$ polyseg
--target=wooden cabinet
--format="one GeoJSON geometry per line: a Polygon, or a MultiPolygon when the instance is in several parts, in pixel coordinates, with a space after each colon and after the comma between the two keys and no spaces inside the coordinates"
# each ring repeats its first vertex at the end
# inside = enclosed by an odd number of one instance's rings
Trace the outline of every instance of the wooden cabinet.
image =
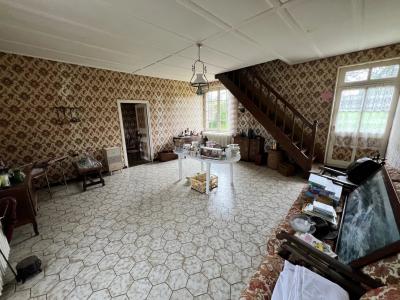
{"type": "Polygon", "coordinates": [[[31,171],[32,169],[30,165],[23,170],[26,175],[24,181],[18,184],[12,186],[8,188],[0,189],[0,198],[6,197],[8,196],[16,199],[17,204],[16,209],[16,215],[17,221],[15,227],[18,227],[29,223],[33,225],[33,228],[36,235],[39,235],[38,228],[36,219],[37,205],[37,196],[31,182],[32,178],[31,171]]]}
{"type": "Polygon", "coordinates": [[[246,161],[250,160],[249,159],[249,140],[247,137],[235,136],[234,139],[234,143],[239,145],[240,148],[241,160],[246,161]]]}
{"type": "Polygon", "coordinates": [[[234,139],[234,143],[240,145],[241,160],[246,161],[250,161],[254,162],[256,159],[257,155],[263,153],[264,151],[264,143],[265,141],[263,137],[257,137],[253,139],[249,139],[248,137],[235,136],[234,139]]]}

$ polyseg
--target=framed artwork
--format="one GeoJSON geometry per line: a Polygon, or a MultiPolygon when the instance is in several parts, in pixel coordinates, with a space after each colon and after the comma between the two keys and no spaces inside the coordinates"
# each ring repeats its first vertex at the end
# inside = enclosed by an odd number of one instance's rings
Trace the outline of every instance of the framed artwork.
{"type": "Polygon", "coordinates": [[[346,201],[341,222],[340,230],[335,251],[337,253],[339,261],[357,268],[378,260],[384,257],[395,253],[400,252],[400,203],[395,190],[385,168],[383,167],[353,191],[349,195],[346,201]]]}

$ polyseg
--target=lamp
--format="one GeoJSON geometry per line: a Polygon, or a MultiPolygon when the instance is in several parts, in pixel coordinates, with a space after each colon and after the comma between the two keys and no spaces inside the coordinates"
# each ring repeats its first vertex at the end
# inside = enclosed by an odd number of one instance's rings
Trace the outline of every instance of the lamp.
{"type": "Polygon", "coordinates": [[[198,95],[202,95],[206,93],[209,89],[209,83],[206,77],[207,70],[205,64],[200,58],[200,49],[202,45],[199,43],[197,44],[198,48],[198,59],[194,61],[193,65],[192,66],[192,70],[193,74],[191,78],[190,83],[191,86],[196,88],[196,94],[198,95]]]}

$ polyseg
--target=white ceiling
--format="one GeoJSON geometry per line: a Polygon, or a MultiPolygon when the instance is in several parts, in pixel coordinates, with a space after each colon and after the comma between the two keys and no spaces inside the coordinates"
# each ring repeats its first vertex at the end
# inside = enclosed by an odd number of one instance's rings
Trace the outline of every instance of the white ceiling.
{"type": "Polygon", "coordinates": [[[197,55],[196,42],[203,42],[202,58],[207,64],[210,80],[218,73],[280,58],[290,64],[393,43],[400,42],[400,0],[169,0],[0,0],[0,51],[8,52],[90,66],[150,76],[188,81],[191,76],[191,65],[197,55]]]}

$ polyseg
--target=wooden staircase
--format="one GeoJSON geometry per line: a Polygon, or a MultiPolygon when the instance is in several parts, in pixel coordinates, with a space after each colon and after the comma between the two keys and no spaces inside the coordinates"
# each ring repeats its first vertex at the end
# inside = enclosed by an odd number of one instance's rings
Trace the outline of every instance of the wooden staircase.
{"type": "Polygon", "coordinates": [[[311,171],[312,164],[315,159],[315,145],[318,123],[315,119],[312,123],[307,119],[278,93],[263,79],[253,71],[248,69],[242,69],[219,74],[215,76],[261,124],[275,139],[286,153],[291,158],[306,172],[311,171]]]}

